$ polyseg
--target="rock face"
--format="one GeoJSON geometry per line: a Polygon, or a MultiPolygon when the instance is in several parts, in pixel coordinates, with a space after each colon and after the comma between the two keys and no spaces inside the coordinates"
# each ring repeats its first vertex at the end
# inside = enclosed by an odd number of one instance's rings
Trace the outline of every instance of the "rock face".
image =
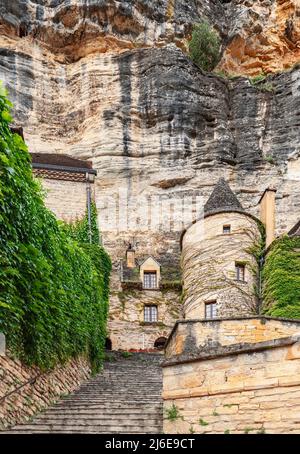
{"type": "MultiPolygon", "coordinates": [[[[283,7],[293,1],[231,2],[190,0],[83,1],[59,0],[14,2],[3,0],[0,11],[0,78],[4,81],[14,105],[15,123],[24,127],[25,138],[32,152],[66,153],[73,156],[91,160],[98,173],[96,181],[96,199],[104,244],[113,260],[116,277],[119,263],[124,256],[128,243],[134,239],[143,254],[173,254],[175,263],[179,261],[179,243],[181,232],[197,215],[220,176],[226,178],[246,210],[258,217],[258,199],[268,185],[278,187],[276,233],[280,234],[292,228],[299,218],[300,172],[299,118],[300,114],[300,68],[274,76],[254,86],[245,78],[226,80],[214,74],[203,74],[183,52],[193,23],[205,17],[217,27],[224,41],[225,52],[220,67],[236,72],[236,65],[246,73],[261,72],[261,58],[258,51],[253,52],[251,71],[234,52],[238,33],[246,42],[255,40],[251,23],[239,18],[246,13],[256,18],[253,24],[259,23],[265,11],[282,11],[281,22],[290,16],[283,7]]],[[[276,43],[265,47],[265,51],[272,61],[267,68],[277,69],[280,52],[276,43]]],[[[296,47],[285,54],[292,63],[298,51],[296,47]]],[[[290,36],[293,42],[297,39],[296,24],[290,36]]],[[[280,27],[274,35],[281,40],[280,27]]]]}
{"type": "Polygon", "coordinates": [[[193,24],[203,16],[215,21],[220,31],[225,27],[223,12],[218,0],[203,1],[175,0],[161,0],[154,2],[150,0],[67,0],[25,1],[15,4],[7,0],[3,0],[1,32],[8,36],[32,39],[38,40],[46,48],[55,53],[55,58],[62,62],[75,61],[92,53],[119,52],[125,49],[132,49],[136,47],[155,46],[161,46],[174,41],[180,47],[185,47],[184,39],[190,35],[193,24]]]}
{"type": "Polygon", "coordinates": [[[288,69],[300,60],[300,7],[299,0],[267,0],[263,1],[251,0],[234,0],[226,4],[227,19],[230,25],[228,33],[226,49],[220,67],[230,73],[254,75],[261,73],[271,73],[288,69]]]}

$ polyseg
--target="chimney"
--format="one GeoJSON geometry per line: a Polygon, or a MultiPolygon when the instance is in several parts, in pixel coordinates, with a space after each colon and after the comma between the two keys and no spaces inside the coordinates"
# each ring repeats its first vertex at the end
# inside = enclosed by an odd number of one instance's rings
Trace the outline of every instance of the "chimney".
{"type": "Polygon", "coordinates": [[[126,257],[127,267],[130,268],[135,268],[136,265],[135,260],[135,250],[133,249],[131,244],[129,244],[129,246],[126,252],[126,257]]]}
{"type": "Polygon", "coordinates": [[[267,188],[264,192],[259,201],[260,207],[260,218],[265,227],[266,233],[266,248],[274,241],[275,237],[275,201],[276,189],[272,188],[267,188]]]}

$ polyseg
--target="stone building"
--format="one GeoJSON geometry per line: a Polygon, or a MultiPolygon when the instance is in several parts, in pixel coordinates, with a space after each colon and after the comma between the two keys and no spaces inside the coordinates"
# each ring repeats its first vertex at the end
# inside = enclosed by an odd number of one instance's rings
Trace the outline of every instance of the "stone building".
{"type": "Polygon", "coordinates": [[[261,240],[261,234],[260,221],[245,211],[225,180],[221,178],[204,207],[204,217],[196,222],[185,231],[182,238],[182,265],[184,288],[184,312],[185,318],[207,318],[255,314],[257,309],[258,264],[254,255],[255,249],[259,247],[261,240]]]}
{"type": "Polygon", "coordinates": [[[42,183],[46,193],[46,197],[45,202],[47,207],[52,210],[58,218],[67,222],[71,222],[83,218],[89,204],[94,198],[94,182],[97,172],[93,169],[92,162],[81,160],[65,155],[46,153],[31,153],[33,171],[36,177],[42,179],[42,183]]]}
{"type": "MultiPolygon", "coordinates": [[[[221,179],[204,207],[204,218],[196,222],[182,234],[182,265],[184,296],[184,319],[177,321],[166,344],[163,368],[163,394],[165,414],[164,433],[300,433],[299,421],[300,403],[300,321],[261,316],[257,298],[260,288],[260,265],[255,258],[255,251],[261,250],[265,239],[266,253],[275,238],[275,189],[269,188],[263,194],[260,200],[261,221],[245,211],[225,181],[221,179]],[[168,417],[172,408],[173,415],[176,409],[177,418],[168,417]]],[[[298,236],[300,232],[300,221],[289,232],[289,236],[298,236]]]]}
{"type": "Polygon", "coordinates": [[[165,253],[159,256],[144,255],[141,247],[136,251],[133,246],[129,244],[124,259],[120,260],[118,268],[112,274],[109,322],[108,320],[109,345],[112,349],[157,351],[162,350],[174,324],[180,316],[181,302],[181,280],[179,264],[174,259],[174,255],[165,253]]]}

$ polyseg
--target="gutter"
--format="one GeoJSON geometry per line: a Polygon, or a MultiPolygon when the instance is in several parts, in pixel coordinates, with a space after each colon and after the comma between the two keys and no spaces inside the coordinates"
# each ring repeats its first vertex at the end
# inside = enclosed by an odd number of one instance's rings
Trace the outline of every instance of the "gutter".
{"type": "Polygon", "coordinates": [[[97,175],[97,171],[94,169],[74,167],[64,166],[55,165],[51,164],[31,163],[32,167],[32,168],[37,169],[51,170],[58,171],[63,171],[73,173],[80,173],[97,175]]]}

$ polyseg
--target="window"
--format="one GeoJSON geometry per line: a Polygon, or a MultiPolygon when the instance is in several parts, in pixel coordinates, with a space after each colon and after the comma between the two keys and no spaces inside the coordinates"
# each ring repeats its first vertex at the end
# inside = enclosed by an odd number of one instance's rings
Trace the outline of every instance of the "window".
{"type": "Polygon", "coordinates": [[[223,225],[223,234],[230,234],[231,232],[231,225],[223,225]]]}
{"type": "Polygon", "coordinates": [[[212,302],[205,303],[205,317],[206,319],[215,318],[217,315],[217,303],[216,301],[212,301],[212,302]]]}
{"type": "Polygon", "coordinates": [[[158,317],[157,314],[157,306],[155,305],[146,305],[148,306],[144,306],[144,321],[150,323],[157,322],[158,317]]]}
{"type": "Polygon", "coordinates": [[[236,279],[239,281],[245,281],[245,266],[244,264],[236,263],[235,268],[236,266],[236,279]]]}
{"type": "Polygon", "coordinates": [[[157,275],[156,271],[152,271],[150,272],[144,271],[143,280],[143,287],[146,289],[153,289],[157,288],[157,275]]]}

